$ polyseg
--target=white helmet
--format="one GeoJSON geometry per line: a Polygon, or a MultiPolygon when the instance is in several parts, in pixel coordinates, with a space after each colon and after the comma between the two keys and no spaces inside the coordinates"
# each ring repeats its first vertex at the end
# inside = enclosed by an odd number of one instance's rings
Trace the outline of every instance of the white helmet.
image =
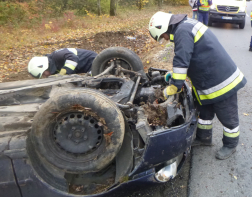
{"type": "Polygon", "coordinates": [[[42,75],[44,71],[48,69],[49,68],[49,64],[48,57],[33,57],[29,62],[28,67],[28,71],[33,77],[37,78],[41,78],[42,75]]]}
{"type": "Polygon", "coordinates": [[[172,14],[167,13],[159,11],[160,12],[155,13],[150,20],[149,25],[149,30],[150,34],[156,41],[160,42],[160,37],[163,33],[167,32],[170,21],[172,14]]]}

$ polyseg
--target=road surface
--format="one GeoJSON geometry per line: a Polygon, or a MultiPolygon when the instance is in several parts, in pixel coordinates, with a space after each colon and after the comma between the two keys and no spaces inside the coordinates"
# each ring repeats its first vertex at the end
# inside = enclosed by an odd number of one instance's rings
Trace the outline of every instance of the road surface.
{"type": "Polygon", "coordinates": [[[216,145],[212,147],[197,147],[193,148],[192,153],[191,169],[188,192],[189,190],[189,197],[252,197],[252,130],[252,52],[248,52],[252,31],[250,20],[250,12],[252,9],[252,2],[247,2],[247,11],[246,24],[244,29],[239,29],[238,25],[226,24],[213,24],[213,27],[210,27],[211,31],[215,34],[233,60],[244,74],[248,82],[245,87],[238,92],[238,100],[240,124],[240,141],[236,153],[228,159],[222,161],[215,159],[215,153],[222,145],[223,127],[216,117],[214,120],[213,133],[213,143],[216,145]]]}

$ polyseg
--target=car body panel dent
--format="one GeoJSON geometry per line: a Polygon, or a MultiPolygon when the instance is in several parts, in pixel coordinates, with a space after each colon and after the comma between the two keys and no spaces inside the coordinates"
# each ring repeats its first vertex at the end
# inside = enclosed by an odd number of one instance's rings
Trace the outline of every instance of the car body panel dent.
{"type": "Polygon", "coordinates": [[[154,135],[149,136],[148,142],[141,162],[138,167],[137,166],[133,172],[132,172],[130,176],[132,176],[144,171],[148,170],[151,168],[153,168],[153,164],[159,164],[167,161],[176,157],[182,153],[190,147],[192,142],[194,132],[196,128],[196,123],[192,125],[192,122],[189,122],[175,129],[168,130],[161,133],[158,133],[154,135]]]}

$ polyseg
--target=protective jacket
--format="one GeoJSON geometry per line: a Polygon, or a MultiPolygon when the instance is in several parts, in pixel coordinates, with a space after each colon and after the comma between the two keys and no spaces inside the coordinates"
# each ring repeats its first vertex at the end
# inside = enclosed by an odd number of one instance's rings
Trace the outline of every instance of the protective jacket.
{"type": "Polygon", "coordinates": [[[246,80],[243,74],[239,69],[211,31],[202,23],[187,17],[175,26],[173,24],[169,39],[174,42],[175,48],[174,47],[175,56],[173,60],[173,73],[171,83],[177,87],[179,92],[187,76],[191,79],[194,93],[200,105],[212,104],[223,100],[229,97],[235,93],[246,84],[246,80]]]}
{"type": "Polygon", "coordinates": [[[198,11],[201,12],[208,12],[210,8],[210,7],[212,4],[212,0],[198,0],[198,7],[199,5],[198,11]]]}
{"type": "Polygon", "coordinates": [[[251,20],[251,28],[252,26],[252,10],[250,14],[251,20]]]}
{"type": "Polygon", "coordinates": [[[197,11],[198,9],[197,1],[199,0],[189,0],[189,4],[192,8],[193,11],[197,11]]]}
{"type": "Polygon", "coordinates": [[[66,74],[81,73],[86,73],[90,71],[91,69],[92,63],[95,58],[97,55],[97,53],[88,50],[71,48],[64,48],[56,51],[50,54],[45,55],[48,57],[49,63],[49,70],[51,74],[55,74],[60,72],[61,68],[66,70],[66,74]]]}

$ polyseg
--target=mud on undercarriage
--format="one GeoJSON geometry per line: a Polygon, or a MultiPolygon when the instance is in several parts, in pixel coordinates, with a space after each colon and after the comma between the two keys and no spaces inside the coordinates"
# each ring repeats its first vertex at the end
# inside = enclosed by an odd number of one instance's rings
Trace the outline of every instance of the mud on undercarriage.
{"type": "MultiPolygon", "coordinates": [[[[167,181],[177,174],[190,150],[192,139],[196,126],[196,120],[190,88],[185,84],[182,92],[170,97],[165,101],[162,95],[162,90],[167,85],[162,76],[168,71],[152,68],[146,74],[141,70],[136,69],[128,59],[117,54],[122,54],[120,48],[113,52],[114,58],[101,56],[102,61],[98,59],[99,68],[103,66],[102,70],[92,72],[97,76],[81,75],[74,75],[36,80],[4,83],[0,84],[0,164],[8,172],[0,181],[0,186],[7,182],[13,187],[12,192],[16,192],[16,196],[33,196],[33,188],[42,193],[37,196],[60,196],[83,195],[116,196],[125,194],[144,182],[153,184],[167,181]]],[[[3,196],[9,196],[9,189],[1,189],[3,196]]],[[[124,54],[129,52],[132,60],[133,52],[123,49],[124,54]]]]}

